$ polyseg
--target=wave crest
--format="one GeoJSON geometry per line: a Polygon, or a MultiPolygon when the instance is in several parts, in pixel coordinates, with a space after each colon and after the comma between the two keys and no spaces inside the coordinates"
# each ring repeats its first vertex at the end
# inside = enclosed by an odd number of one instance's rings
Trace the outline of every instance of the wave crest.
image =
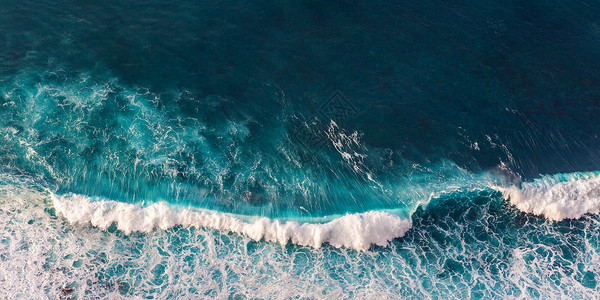
{"type": "Polygon", "coordinates": [[[294,244],[319,248],[325,243],[340,248],[350,248],[358,250],[366,250],[372,245],[387,246],[392,239],[403,236],[411,227],[411,221],[386,212],[378,211],[372,211],[356,214],[348,214],[335,219],[327,223],[318,224],[289,221],[283,222],[266,218],[260,218],[251,223],[242,220],[232,215],[216,212],[174,208],[162,202],[155,203],[145,207],[139,205],[108,200],[98,200],[75,194],[70,194],[63,196],[52,195],[53,201],[57,214],[65,218],[71,223],[88,224],[103,229],[108,229],[112,224],[116,224],[117,228],[127,234],[134,232],[150,232],[156,228],[167,229],[175,226],[194,227],[201,227],[236,233],[245,235],[257,241],[262,239],[284,245],[290,242],[294,244]]]}

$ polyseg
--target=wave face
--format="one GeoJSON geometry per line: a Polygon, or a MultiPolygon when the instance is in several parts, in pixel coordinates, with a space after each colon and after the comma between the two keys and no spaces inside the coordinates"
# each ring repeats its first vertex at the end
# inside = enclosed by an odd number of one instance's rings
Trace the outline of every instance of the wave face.
{"type": "Polygon", "coordinates": [[[0,294],[18,298],[190,297],[231,298],[392,298],[396,297],[449,298],[598,298],[598,215],[600,211],[600,83],[600,6],[570,1],[517,3],[470,2],[466,3],[361,1],[350,3],[302,1],[293,3],[180,1],[166,5],[163,1],[105,1],[100,4],[74,5],[65,0],[49,2],[7,0],[0,16],[0,294]]]}

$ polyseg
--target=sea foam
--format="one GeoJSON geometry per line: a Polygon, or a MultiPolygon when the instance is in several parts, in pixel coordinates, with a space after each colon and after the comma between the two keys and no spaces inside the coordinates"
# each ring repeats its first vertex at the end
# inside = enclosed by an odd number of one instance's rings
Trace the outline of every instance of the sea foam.
{"type": "Polygon", "coordinates": [[[360,250],[367,250],[371,245],[386,246],[392,239],[403,236],[411,227],[411,221],[384,211],[372,211],[341,216],[327,223],[300,223],[293,221],[286,221],[272,220],[264,217],[251,222],[244,221],[234,215],[209,211],[195,210],[170,206],[163,202],[159,202],[146,206],[109,200],[97,199],[75,194],[69,194],[64,196],[52,195],[53,201],[57,214],[67,219],[70,223],[89,224],[102,229],[108,229],[113,223],[120,230],[127,234],[134,232],[149,232],[157,228],[166,229],[176,226],[208,228],[245,235],[257,241],[262,239],[284,245],[290,242],[294,244],[319,248],[325,243],[340,248],[350,248],[360,250]]]}
{"type": "Polygon", "coordinates": [[[543,176],[531,182],[525,182],[521,184],[520,188],[515,186],[507,188],[495,188],[502,192],[505,198],[510,200],[510,203],[514,205],[520,210],[525,212],[543,216],[548,219],[557,221],[565,219],[572,219],[579,218],[588,213],[595,214],[600,212],[600,172],[585,172],[583,173],[574,173],[550,175],[543,176]]]}

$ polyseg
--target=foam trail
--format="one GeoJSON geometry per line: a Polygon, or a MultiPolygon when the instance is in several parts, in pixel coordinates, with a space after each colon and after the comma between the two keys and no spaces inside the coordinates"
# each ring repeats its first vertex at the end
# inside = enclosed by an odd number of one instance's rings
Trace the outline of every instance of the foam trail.
{"type": "Polygon", "coordinates": [[[107,200],[98,200],[75,194],[71,194],[63,196],[52,195],[53,201],[57,214],[67,219],[70,223],[91,224],[102,229],[108,229],[114,222],[118,228],[127,234],[134,232],[150,232],[156,228],[167,229],[178,225],[188,227],[202,227],[209,228],[246,235],[257,241],[263,239],[285,245],[290,241],[294,244],[319,248],[324,242],[339,248],[351,248],[359,250],[366,250],[372,245],[387,246],[390,240],[404,235],[411,228],[411,221],[399,217],[386,212],[373,211],[357,214],[348,214],[335,219],[331,222],[320,224],[306,223],[300,224],[293,221],[282,222],[265,218],[261,218],[252,223],[246,222],[231,215],[221,213],[184,209],[174,209],[161,202],[144,207],[133,204],[107,200]]]}
{"type": "Polygon", "coordinates": [[[525,212],[543,216],[551,220],[575,219],[589,213],[594,214],[600,213],[600,172],[587,172],[583,173],[574,173],[550,175],[544,176],[533,181],[522,183],[521,187],[495,188],[501,191],[506,199],[510,199],[510,203],[514,205],[520,210],[525,212]]]}

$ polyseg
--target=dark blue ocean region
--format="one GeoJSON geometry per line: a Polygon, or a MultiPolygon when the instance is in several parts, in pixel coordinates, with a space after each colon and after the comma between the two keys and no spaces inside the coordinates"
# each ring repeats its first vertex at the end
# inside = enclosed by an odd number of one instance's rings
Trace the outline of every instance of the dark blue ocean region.
{"type": "Polygon", "coordinates": [[[426,299],[554,298],[599,299],[600,124],[600,2],[596,1],[390,1],[112,1],[4,1],[0,10],[0,293],[11,298],[198,298],[243,299],[421,298],[426,299]]]}

